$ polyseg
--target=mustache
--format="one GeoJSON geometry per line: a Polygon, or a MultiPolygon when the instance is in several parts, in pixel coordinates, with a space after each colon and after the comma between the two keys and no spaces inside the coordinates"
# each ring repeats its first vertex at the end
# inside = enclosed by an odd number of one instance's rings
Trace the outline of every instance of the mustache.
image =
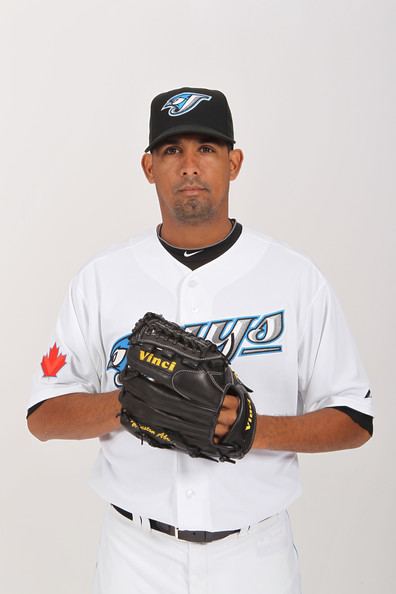
{"type": "Polygon", "coordinates": [[[193,179],[188,179],[177,185],[173,188],[177,191],[180,191],[194,189],[208,190],[208,187],[197,178],[193,179]]]}

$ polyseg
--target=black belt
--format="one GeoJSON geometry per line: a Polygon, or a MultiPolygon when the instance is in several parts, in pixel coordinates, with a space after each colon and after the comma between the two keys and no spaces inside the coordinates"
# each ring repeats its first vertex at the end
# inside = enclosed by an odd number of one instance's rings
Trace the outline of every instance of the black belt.
{"type": "MultiPolygon", "coordinates": [[[[204,531],[197,531],[177,530],[175,527],[165,523],[151,519],[149,519],[150,528],[186,541],[198,543],[206,543],[222,539],[232,534],[239,533],[241,530],[221,531],[212,532],[204,531]]],[[[133,514],[112,504],[115,510],[125,517],[132,521],[133,521],[133,514]]]]}

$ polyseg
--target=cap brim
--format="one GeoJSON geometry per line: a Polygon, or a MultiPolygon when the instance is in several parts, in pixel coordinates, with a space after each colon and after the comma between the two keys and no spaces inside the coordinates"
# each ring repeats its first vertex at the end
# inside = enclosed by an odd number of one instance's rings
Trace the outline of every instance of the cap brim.
{"type": "Polygon", "coordinates": [[[157,136],[149,145],[145,150],[146,153],[150,151],[167,138],[171,136],[178,136],[185,133],[195,133],[207,135],[211,137],[217,138],[226,142],[234,144],[236,142],[233,138],[223,134],[215,130],[215,129],[203,126],[202,127],[194,125],[180,125],[168,129],[163,133],[157,136]]]}

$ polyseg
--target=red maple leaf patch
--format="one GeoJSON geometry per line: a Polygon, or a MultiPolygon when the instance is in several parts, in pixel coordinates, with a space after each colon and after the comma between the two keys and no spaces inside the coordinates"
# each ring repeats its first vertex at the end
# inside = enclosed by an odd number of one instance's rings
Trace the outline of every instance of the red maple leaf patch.
{"type": "Polygon", "coordinates": [[[65,365],[66,361],[66,356],[59,352],[59,348],[55,343],[50,349],[48,354],[44,355],[41,362],[41,366],[43,371],[44,377],[56,377],[60,369],[65,365]]]}

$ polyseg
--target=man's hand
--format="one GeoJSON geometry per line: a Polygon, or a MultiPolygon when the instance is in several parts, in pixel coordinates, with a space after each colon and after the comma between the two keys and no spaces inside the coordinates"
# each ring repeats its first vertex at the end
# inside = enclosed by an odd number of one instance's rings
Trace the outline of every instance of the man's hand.
{"type": "Polygon", "coordinates": [[[224,398],[223,405],[220,412],[215,430],[214,442],[219,443],[220,439],[226,435],[229,431],[236,420],[239,407],[239,398],[232,395],[226,395],[224,398]]]}

